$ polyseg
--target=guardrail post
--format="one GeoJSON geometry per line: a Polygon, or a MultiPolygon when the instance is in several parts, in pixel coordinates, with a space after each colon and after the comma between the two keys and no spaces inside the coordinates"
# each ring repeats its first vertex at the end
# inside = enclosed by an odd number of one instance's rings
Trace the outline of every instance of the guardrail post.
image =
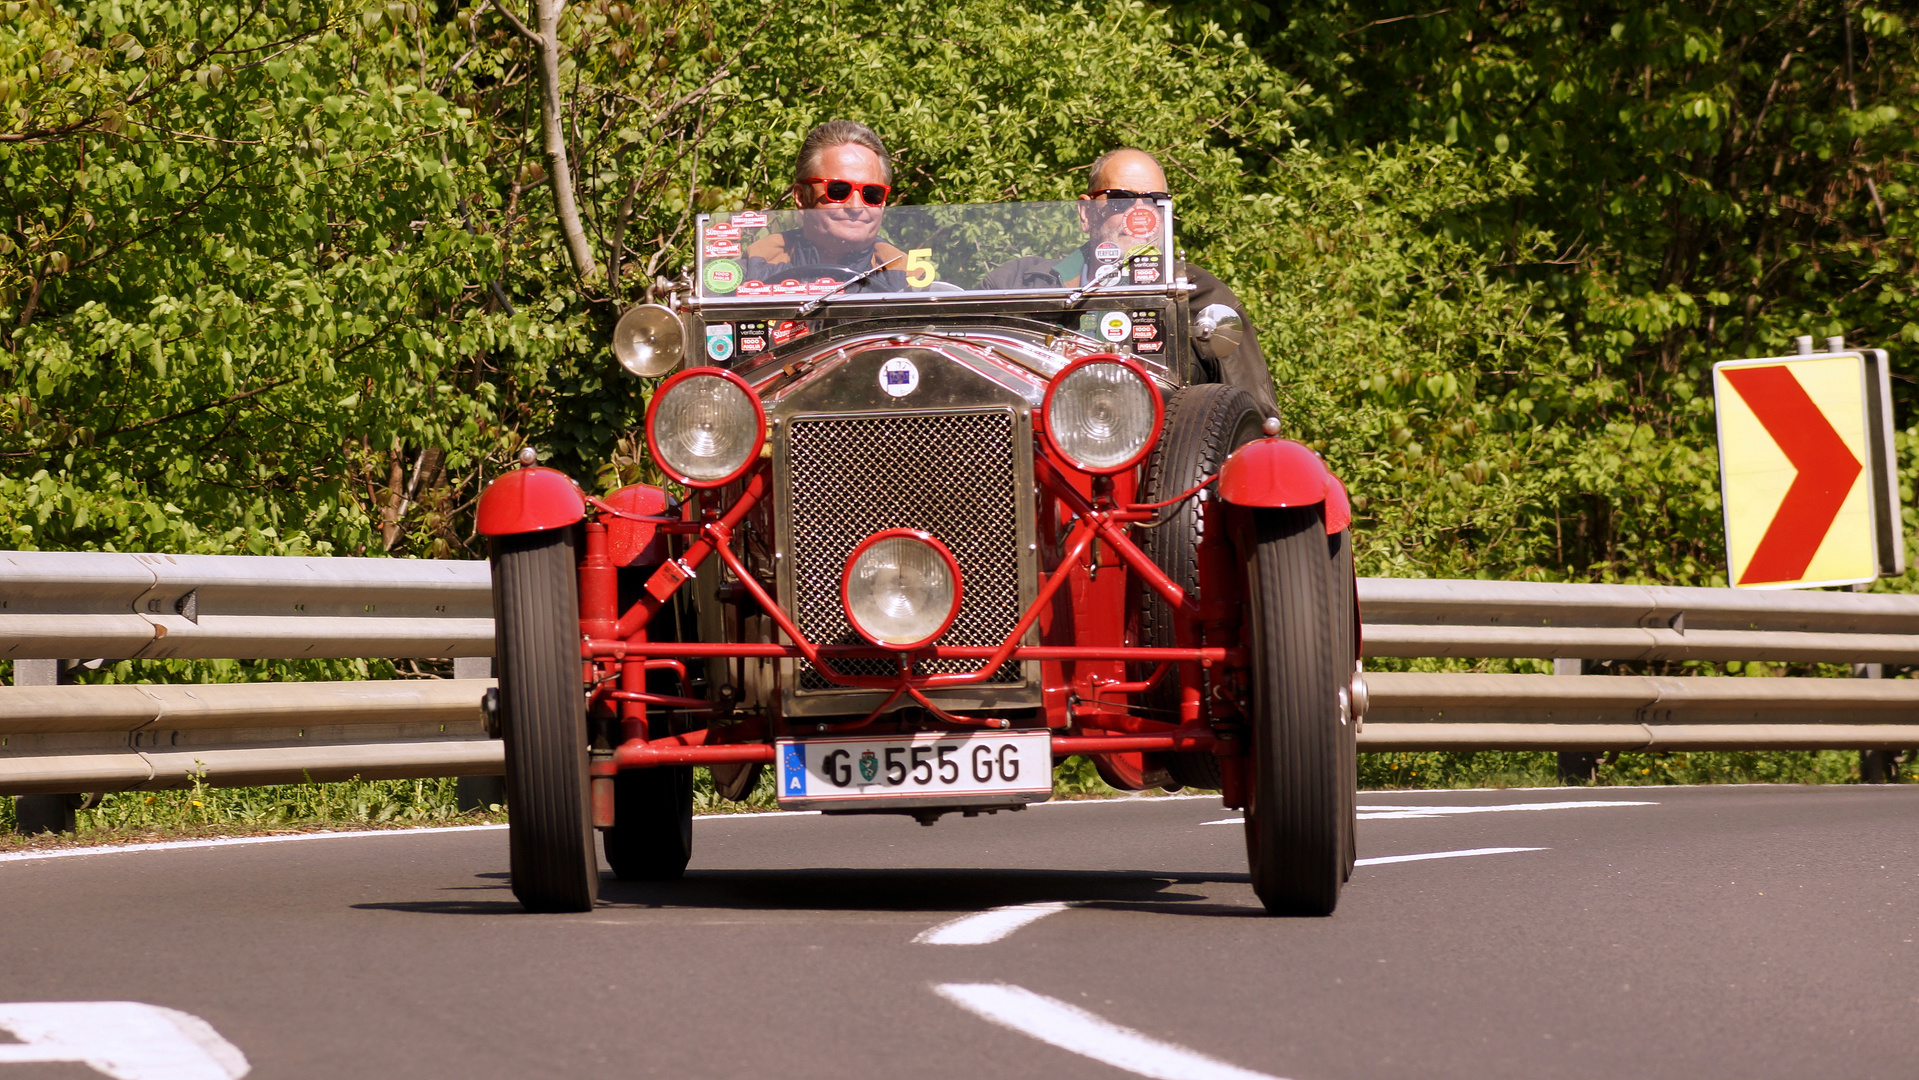
{"type": "MultiPolygon", "coordinates": [[[[464,813],[506,803],[504,775],[486,776],[461,776],[456,779],[456,804],[459,811],[464,813]]],[[[486,679],[493,677],[493,659],[489,657],[462,657],[454,659],[454,679],[486,679]]]]}
{"type": "MultiPolygon", "coordinates": [[[[1557,752],[1557,770],[1560,783],[1590,783],[1596,780],[1600,754],[1588,751],[1557,752]]],[[[1554,660],[1554,676],[1579,676],[1586,672],[1586,660],[1559,658],[1554,660]]]]}
{"type": "MultiPolygon", "coordinates": [[[[1897,782],[1897,765],[1894,751],[1879,749],[1875,750],[1860,750],[1859,757],[1861,782],[1868,784],[1881,784],[1897,782]]],[[[1879,663],[1853,664],[1853,676],[1857,678],[1878,679],[1883,678],[1883,665],[1879,663]]]]}
{"type": "MultiPolygon", "coordinates": [[[[71,833],[77,829],[76,812],[84,800],[81,794],[37,794],[15,796],[16,830],[20,835],[35,835],[43,833],[71,833]]],[[[72,681],[67,661],[56,659],[20,659],[14,661],[14,686],[42,686],[67,684],[72,681]]]]}

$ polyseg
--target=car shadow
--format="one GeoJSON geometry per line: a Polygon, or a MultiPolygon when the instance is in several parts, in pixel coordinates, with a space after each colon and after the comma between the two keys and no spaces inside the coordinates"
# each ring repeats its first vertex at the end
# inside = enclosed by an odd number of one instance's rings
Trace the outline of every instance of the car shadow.
{"type": "MultiPolygon", "coordinates": [[[[1090,908],[1217,917],[1261,917],[1259,905],[1224,903],[1206,885],[1243,886],[1249,882],[1248,874],[1111,870],[1103,871],[812,868],[795,870],[695,870],[672,882],[627,882],[603,873],[598,907],[618,909],[668,908],[685,909],[966,913],[1025,903],[1062,902],[1090,908]]],[[[492,915],[520,913],[520,904],[509,898],[371,902],[352,905],[357,909],[445,915],[492,915]]],[[[498,879],[483,885],[455,886],[461,891],[507,891],[507,882],[498,879]]],[[[478,877],[501,879],[503,875],[489,874],[478,877]]]]}

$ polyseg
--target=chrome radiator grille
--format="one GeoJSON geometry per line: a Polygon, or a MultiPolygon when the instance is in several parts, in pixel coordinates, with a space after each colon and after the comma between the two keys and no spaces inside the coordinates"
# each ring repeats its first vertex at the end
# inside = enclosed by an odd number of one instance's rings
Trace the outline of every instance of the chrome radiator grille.
{"type": "MultiPolygon", "coordinates": [[[[862,643],[842,612],[840,589],[844,563],[860,540],[883,528],[925,529],[949,547],[962,569],[962,607],[941,645],[994,646],[1003,641],[1020,617],[1020,546],[1014,416],[1010,409],[946,413],[894,413],[855,417],[795,418],[788,434],[794,618],[808,638],[819,643],[862,643]]],[[[887,660],[850,660],[833,665],[843,674],[886,675],[898,670],[887,660]]],[[[802,661],[798,689],[818,692],[835,686],[802,661]]],[[[979,662],[934,660],[916,669],[931,673],[979,670],[979,662]]],[[[987,681],[991,685],[1022,683],[1022,665],[1009,661],[987,681]]]]}

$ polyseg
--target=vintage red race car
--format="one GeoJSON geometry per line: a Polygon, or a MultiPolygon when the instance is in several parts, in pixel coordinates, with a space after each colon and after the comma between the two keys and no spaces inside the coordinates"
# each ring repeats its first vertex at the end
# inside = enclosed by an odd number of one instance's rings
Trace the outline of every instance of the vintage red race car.
{"type": "Polygon", "coordinates": [[[595,497],[527,453],[482,496],[478,529],[491,538],[499,686],[492,714],[505,741],[513,891],[529,911],[584,911],[597,897],[596,827],[609,865],[622,879],[677,879],[691,858],[692,768],[707,767],[722,796],[743,798],[771,768],[781,807],[938,818],[1018,809],[1051,796],[1055,763],[1084,754],[1112,786],[1221,789],[1226,805],[1243,809],[1252,884],[1269,912],[1330,913],[1354,860],[1355,733],[1365,711],[1346,492],[1315,452],[1287,439],[1241,389],[1207,380],[1207,361],[1245,332],[1230,307],[1191,312],[1174,258],[1171,204],[1142,202],[1106,231],[1083,202],[857,209],[868,221],[825,221],[804,210],[701,217],[701,232],[739,243],[742,257],[700,257],[692,296],[627,311],[615,332],[615,354],[637,376],[660,377],[646,414],[646,441],[669,487],[637,485],[595,497]],[[756,252],[810,250],[847,262],[758,266],[756,252]],[[830,284],[780,292],[785,280],[830,284]]]}

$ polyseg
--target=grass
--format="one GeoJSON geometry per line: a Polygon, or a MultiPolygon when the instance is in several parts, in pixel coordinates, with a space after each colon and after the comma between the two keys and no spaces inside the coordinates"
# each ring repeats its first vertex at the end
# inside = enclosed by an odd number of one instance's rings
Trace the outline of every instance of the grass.
{"type": "MultiPolygon", "coordinates": [[[[208,836],[256,835],[344,828],[406,827],[504,822],[507,809],[498,805],[461,813],[454,778],[389,781],[355,781],[262,787],[215,788],[203,784],[177,791],[111,793],[77,815],[78,832],[59,837],[26,838],[15,835],[14,800],[0,797],[0,852],[31,847],[123,843],[208,836]]],[[[1735,783],[1837,784],[1859,782],[1858,753],[1849,751],[1795,752],[1620,754],[1603,759],[1593,786],[1624,786],[1735,783]]],[[[1360,789],[1544,787],[1559,784],[1554,754],[1491,752],[1469,753],[1410,752],[1360,755],[1360,789]]],[[[695,771],[695,813],[750,813],[777,810],[771,769],[746,800],[732,803],[719,797],[706,770],[695,771]]],[[[1066,800],[1129,796],[1103,783],[1087,759],[1075,757],[1055,769],[1055,796],[1066,800]]],[[[1902,768],[1900,782],[1919,782],[1919,769],[1902,768]]]]}

